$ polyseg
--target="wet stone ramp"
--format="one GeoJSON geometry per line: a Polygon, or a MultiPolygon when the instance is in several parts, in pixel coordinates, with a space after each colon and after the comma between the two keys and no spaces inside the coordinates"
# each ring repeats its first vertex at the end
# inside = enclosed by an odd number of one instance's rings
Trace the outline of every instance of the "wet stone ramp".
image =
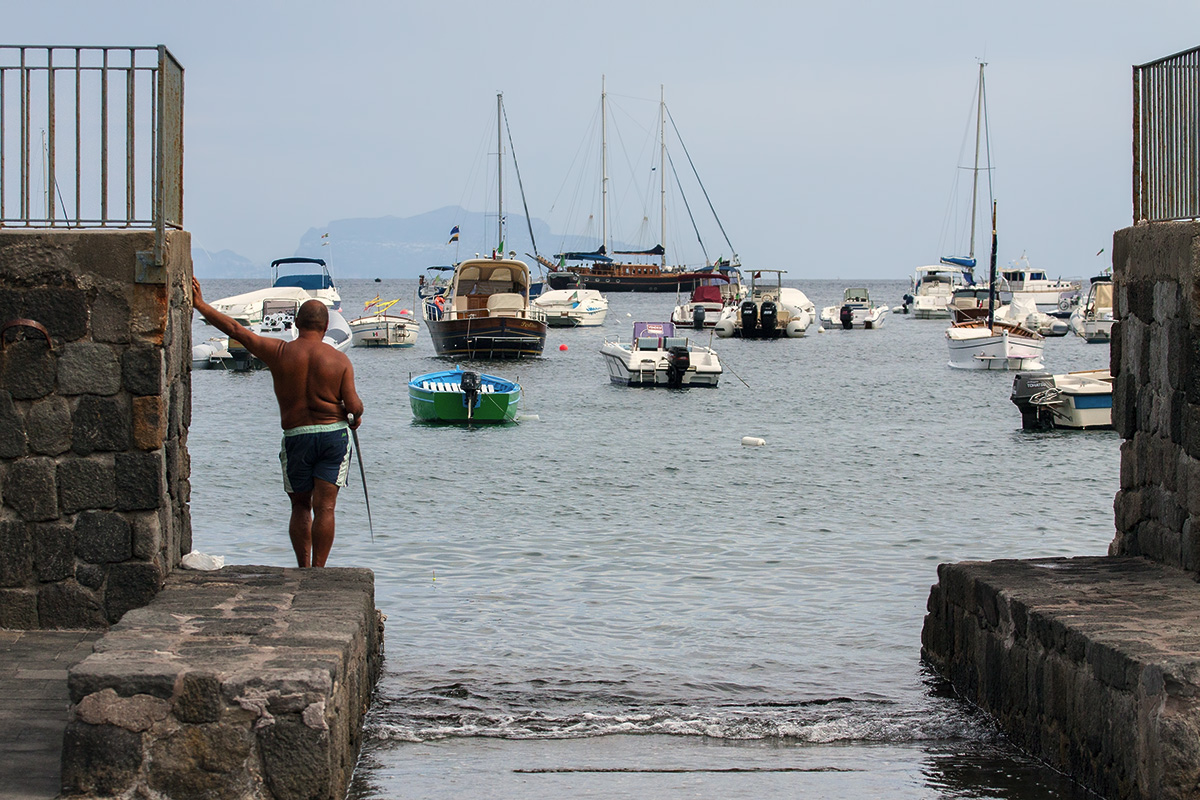
{"type": "Polygon", "coordinates": [[[382,625],[374,604],[373,572],[365,569],[296,569],[238,566],[211,572],[176,571],[150,605],[130,612],[96,643],[95,652],[69,671],[71,714],[63,744],[62,776],[64,795],[101,797],[131,794],[185,798],[341,798],[348,784],[361,742],[361,721],[379,673],[382,655],[382,625]]]}

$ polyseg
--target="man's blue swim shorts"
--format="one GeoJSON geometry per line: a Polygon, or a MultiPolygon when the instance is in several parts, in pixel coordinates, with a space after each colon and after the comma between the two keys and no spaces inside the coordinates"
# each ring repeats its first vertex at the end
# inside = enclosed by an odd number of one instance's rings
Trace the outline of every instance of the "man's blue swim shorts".
{"type": "Polygon", "coordinates": [[[350,437],[347,422],[302,426],[284,431],[280,457],[283,472],[285,492],[300,493],[312,491],[315,477],[340,487],[347,485],[350,462],[350,437]]]}

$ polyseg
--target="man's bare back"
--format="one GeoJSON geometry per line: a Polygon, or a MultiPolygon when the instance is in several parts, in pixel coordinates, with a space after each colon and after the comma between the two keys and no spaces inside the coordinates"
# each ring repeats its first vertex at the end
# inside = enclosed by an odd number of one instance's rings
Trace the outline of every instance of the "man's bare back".
{"type": "Polygon", "coordinates": [[[286,430],[303,426],[340,422],[347,419],[347,414],[354,415],[350,427],[357,428],[361,420],[363,405],[355,389],[352,365],[348,357],[323,342],[325,328],[303,328],[299,326],[300,318],[317,307],[326,314],[319,300],[309,300],[302,306],[297,319],[297,339],[290,341],[260,336],[204,302],[198,281],[193,278],[193,305],[214,327],[243,344],[249,352],[263,361],[271,371],[276,396],[280,409],[281,427],[286,430]]]}

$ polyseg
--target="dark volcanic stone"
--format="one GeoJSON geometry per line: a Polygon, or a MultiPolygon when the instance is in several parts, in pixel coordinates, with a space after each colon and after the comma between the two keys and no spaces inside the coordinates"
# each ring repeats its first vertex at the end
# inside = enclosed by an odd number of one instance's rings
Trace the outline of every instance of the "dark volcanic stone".
{"type": "Polygon", "coordinates": [[[119,396],[107,397],[85,395],[80,398],[73,416],[72,425],[73,429],[72,450],[81,455],[88,455],[96,451],[122,451],[129,448],[131,439],[131,415],[128,399],[119,396]]]}

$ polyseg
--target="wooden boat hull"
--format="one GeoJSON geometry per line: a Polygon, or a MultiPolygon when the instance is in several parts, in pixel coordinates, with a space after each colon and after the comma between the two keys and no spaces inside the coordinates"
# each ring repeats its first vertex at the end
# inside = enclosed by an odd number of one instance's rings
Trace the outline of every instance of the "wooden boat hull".
{"type": "Polygon", "coordinates": [[[541,320],[513,317],[484,317],[480,316],[457,319],[425,319],[435,351],[439,357],[473,359],[515,359],[541,356],[544,350],[547,333],[547,324],[541,320]]]}
{"type": "Polygon", "coordinates": [[[690,292],[706,280],[710,280],[713,276],[711,272],[662,272],[658,267],[650,265],[632,265],[620,264],[609,268],[599,269],[584,267],[572,268],[568,266],[567,270],[576,273],[582,281],[584,288],[608,292],[690,292]]]}
{"type": "Polygon", "coordinates": [[[461,389],[463,370],[456,369],[417,376],[409,381],[410,404],[414,418],[421,421],[457,423],[499,423],[515,421],[522,393],[520,385],[499,377],[479,373],[481,386],[472,406],[468,409],[466,393],[461,389]]]}

